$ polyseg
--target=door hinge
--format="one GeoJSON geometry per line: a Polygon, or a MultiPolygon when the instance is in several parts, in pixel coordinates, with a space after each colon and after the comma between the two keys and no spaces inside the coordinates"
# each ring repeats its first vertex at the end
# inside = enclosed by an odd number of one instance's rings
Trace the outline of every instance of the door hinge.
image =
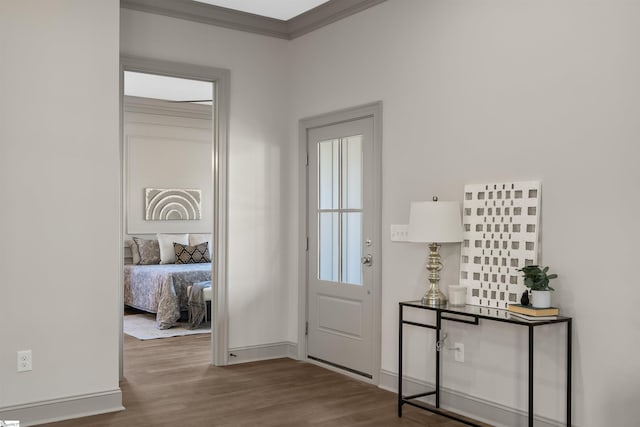
{"type": "Polygon", "coordinates": [[[306,251],[310,250],[309,249],[309,237],[306,237],[305,250],[306,251]]]}
{"type": "Polygon", "coordinates": [[[305,164],[307,167],[309,164],[309,155],[310,154],[306,153],[306,157],[305,164]]]}
{"type": "Polygon", "coordinates": [[[305,336],[308,336],[308,322],[309,321],[305,322],[305,336]]]}

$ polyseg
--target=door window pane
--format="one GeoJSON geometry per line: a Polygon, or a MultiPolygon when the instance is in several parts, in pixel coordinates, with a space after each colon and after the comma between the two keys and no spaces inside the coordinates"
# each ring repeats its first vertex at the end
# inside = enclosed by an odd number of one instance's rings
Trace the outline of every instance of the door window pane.
{"type": "Polygon", "coordinates": [[[342,203],[341,208],[346,209],[362,209],[363,197],[363,169],[362,134],[342,139],[342,203]]]}
{"type": "Polygon", "coordinates": [[[318,142],[318,160],[319,204],[320,209],[338,209],[339,167],[339,146],[340,140],[330,140],[318,142]]]}
{"type": "Polygon", "coordinates": [[[317,143],[318,184],[318,279],[325,281],[362,285],[362,266],[361,262],[363,235],[363,141],[362,134],[343,138],[322,141],[317,143]]]}
{"type": "Polygon", "coordinates": [[[318,265],[319,279],[327,281],[338,281],[339,277],[339,214],[336,212],[325,212],[318,215],[319,227],[319,233],[318,237],[319,247],[319,256],[318,265]]]}
{"type": "Polygon", "coordinates": [[[343,247],[342,254],[342,273],[341,281],[350,284],[362,285],[362,265],[361,261],[362,253],[362,212],[350,212],[342,214],[342,243],[343,247]]]}

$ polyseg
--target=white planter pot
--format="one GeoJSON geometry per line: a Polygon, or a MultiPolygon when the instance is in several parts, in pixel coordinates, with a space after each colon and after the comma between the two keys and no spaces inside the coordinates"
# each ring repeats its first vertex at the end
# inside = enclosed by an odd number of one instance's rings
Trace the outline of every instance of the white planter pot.
{"type": "Polygon", "coordinates": [[[551,291],[545,290],[547,291],[538,291],[534,290],[530,292],[532,293],[531,303],[534,308],[547,308],[551,307],[551,291]]]}

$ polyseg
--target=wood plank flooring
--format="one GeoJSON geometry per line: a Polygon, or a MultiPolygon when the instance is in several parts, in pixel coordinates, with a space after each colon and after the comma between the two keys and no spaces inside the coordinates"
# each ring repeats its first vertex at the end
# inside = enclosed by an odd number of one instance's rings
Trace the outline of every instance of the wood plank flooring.
{"type": "Polygon", "coordinates": [[[280,359],[220,367],[210,365],[210,336],[205,334],[145,341],[141,341],[125,335],[125,379],[121,384],[125,411],[48,424],[56,427],[171,426],[292,426],[413,426],[458,427],[464,424],[405,405],[402,418],[397,417],[397,395],[308,363],[285,359],[280,359]]]}

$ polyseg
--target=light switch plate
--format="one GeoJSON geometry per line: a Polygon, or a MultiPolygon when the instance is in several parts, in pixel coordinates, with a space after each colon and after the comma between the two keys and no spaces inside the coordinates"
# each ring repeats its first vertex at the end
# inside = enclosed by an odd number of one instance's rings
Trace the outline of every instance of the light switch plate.
{"type": "Polygon", "coordinates": [[[398,242],[408,242],[408,224],[400,225],[393,225],[393,223],[390,227],[390,237],[391,241],[398,242]]]}

